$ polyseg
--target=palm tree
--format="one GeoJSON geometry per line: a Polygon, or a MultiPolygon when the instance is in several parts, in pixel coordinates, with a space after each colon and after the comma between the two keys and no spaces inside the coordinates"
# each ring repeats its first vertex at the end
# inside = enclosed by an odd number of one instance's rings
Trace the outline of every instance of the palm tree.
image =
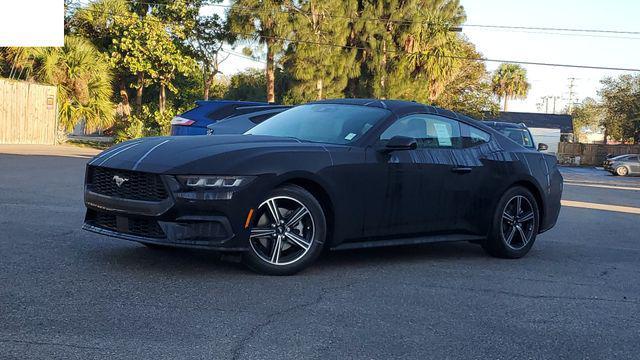
{"type": "Polygon", "coordinates": [[[107,58],[101,53],[87,40],[80,37],[66,36],[64,47],[25,48],[20,57],[25,60],[16,66],[27,66],[30,73],[29,79],[57,86],[60,122],[62,130],[71,131],[76,124],[84,120],[87,127],[91,129],[108,127],[113,124],[114,116],[114,107],[111,101],[112,91],[112,79],[110,66],[107,58]]]}
{"type": "Polygon", "coordinates": [[[508,107],[508,99],[525,99],[531,86],[527,81],[527,77],[526,70],[518,64],[502,64],[495,72],[492,79],[492,83],[493,93],[501,99],[504,99],[504,104],[503,111],[507,111],[508,107]]]}

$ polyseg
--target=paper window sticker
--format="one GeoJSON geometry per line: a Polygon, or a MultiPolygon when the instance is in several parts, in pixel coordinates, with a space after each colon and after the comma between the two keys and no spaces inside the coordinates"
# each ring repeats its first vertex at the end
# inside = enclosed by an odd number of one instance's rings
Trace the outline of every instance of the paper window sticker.
{"type": "Polygon", "coordinates": [[[434,128],[435,126],[436,133],[438,140],[439,145],[442,146],[452,146],[451,136],[448,129],[447,124],[441,123],[434,123],[434,128]]]}
{"type": "Polygon", "coordinates": [[[349,134],[345,136],[345,140],[348,140],[349,141],[356,137],[356,134],[354,133],[349,133],[349,134]]]}

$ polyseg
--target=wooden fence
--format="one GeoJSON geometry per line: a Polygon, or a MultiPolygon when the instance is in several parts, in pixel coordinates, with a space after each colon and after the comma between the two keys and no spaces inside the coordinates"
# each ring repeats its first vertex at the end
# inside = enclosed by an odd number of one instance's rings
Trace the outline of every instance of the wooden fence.
{"type": "Polygon", "coordinates": [[[570,162],[577,157],[580,157],[579,163],[582,165],[600,165],[606,158],[608,154],[614,155],[619,155],[632,153],[636,154],[640,153],[640,145],[616,145],[594,144],[568,143],[563,142],[559,143],[557,156],[561,162],[570,162]]]}
{"type": "Polygon", "coordinates": [[[58,126],[57,109],[57,87],[3,79],[0,79],[0,144],[55,144],[58,126]]]}

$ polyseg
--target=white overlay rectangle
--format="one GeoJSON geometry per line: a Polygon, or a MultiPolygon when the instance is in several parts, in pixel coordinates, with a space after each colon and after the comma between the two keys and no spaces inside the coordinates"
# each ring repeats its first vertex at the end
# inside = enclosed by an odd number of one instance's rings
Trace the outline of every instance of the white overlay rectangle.
{"type": "Polygon", "coordinates": [[[64,46],[64,0],[0,0],[0,47],[29,47],[52,46],[64,46]]]}

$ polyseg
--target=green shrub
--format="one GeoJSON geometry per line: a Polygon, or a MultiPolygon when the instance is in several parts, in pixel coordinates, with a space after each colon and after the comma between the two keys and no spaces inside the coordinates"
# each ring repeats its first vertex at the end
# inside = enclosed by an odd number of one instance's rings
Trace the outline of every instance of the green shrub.
{"type": "Polygon", "coordinates": [[[144,105],[140,111],[137,111],[130,116],[119,120],[114,128],[115,137],[114,141],[117,143],[141,137],[158,136],[169,136],[171,119],[179,113],[183,112],[182,109],[175,109],[169,106],[162,114],[158,109],[157,105],[153,104],[144,105]]]}

